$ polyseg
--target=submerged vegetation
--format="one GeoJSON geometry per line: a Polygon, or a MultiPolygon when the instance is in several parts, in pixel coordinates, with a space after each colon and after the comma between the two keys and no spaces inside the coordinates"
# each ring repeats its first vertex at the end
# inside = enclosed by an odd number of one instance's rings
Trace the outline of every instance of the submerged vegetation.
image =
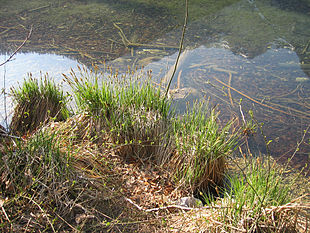
{"type": "Polygon", "coordinates": [[[181,116],[176,115],[171,106],[171,100],[164,97],[163,91],[153,83],[149,74],[137,74],[130,70],[124,75],[113,74],[112,70],[108,68],[109,74],[99,72],[96,68],[89,72],[80,68],[78,74],[73,72],[64,78],[72,89],[75,108],[70,117],[67,108],[67,100],[62,91],[46,78],[39,81],[31,77],[23,85],[12,92],[16,105],[11,131],[22,137],[1,137],[0,153],[1,201],[0,227],[2,231],[72,231],[169,232],[193,232],[197,231],[210,232],[226,231],[233,232],[307,232],[307,224],[309,203],[301,202],[302,198],[294,200],[290,193],[290,183],[285,183],[282,175],[285,171],[279,172],[279,167],[270,160],[264,161],[252,158],[246,159],[244,168],[236,161],[241,170],[231,172],[227,169],[231,160],[233,151],[239,146],[245,131],[232,120],[224,125],[219,124],[217,110],[209,107],[207,103],[196,103],[181,116]],[[200,208],[187,204],[180,204],[179,199],[196,196],[200,198],[206,205],[200,208]],[[16,125],[23,126],[18,131],[16,125]]]}

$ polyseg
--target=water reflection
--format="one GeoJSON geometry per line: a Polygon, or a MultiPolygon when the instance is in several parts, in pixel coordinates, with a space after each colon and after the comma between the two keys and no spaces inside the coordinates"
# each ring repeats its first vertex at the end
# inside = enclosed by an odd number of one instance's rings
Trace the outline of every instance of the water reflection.
{"type": "MultiPolygon", "coordinates": [[[[48,73],[50,77],[54,79],[56,83],[61,84],[65,91],[67,87],[62,81],[62,74],[69,74],[72,68],[73,70],[77,70],[77,66],[80,65],[77,61],[70,59],[66,57],[53,54],[22,53],[20,53],[15,55],[13,60],[0,67],[0,90],[2,90],[5,86],[6,90],[5,89],[6,93],[9,93],[11,87],[15,87],[21,83],[28,75],[28,73],[32,73],[32,77],[38,78],[42,75],[48,73]]],[[[5,116],[4,109],[4,99],[3,92],[1,91],[0,100],[0,123],[4,121],[5,116]]],[[[7,98],[7,109],[9,117],[10,117],[12,109],[12,103],[10,98],[7,98]]],[[[9,57],[5,55],[0,55],[0,62],[4,61],[9,57]]]]}
{"type": "MultiPolygon", "coordinates": [[[[178,102],[180,108],[184,108],[186,102],[195,99],[202,99],[204,96],[211,97],[211,102],[218,107],[221,112],[221,119],[229,119],[233,116],[240,116],[240,101],[242,100],[242,107],[245,113],[248,109],[252,109],[258,122],[264,122],[263,128],[268,140],[273,140],[270,145],[273,155],[279,156],[283,156],[283,160],[287,159],[287,152],[295,149],[298,141],[301,138],[303,130],[310,124],[310,92],[308,91],[310,87],[310,80],[303,70],[296,53],[291,48],[270,48],[264,53],[251,59],[235,54],[226,48],[216,48],[212,46],[208,48],[204,46],[191,50],[186,50],[181,56],[181,63],[176,72],[174,81],[172,84],[172,94],[178,102]],[[228,88],[230,85],[232,89],[228,88]]],[[[153,70],[153,76],[160,80],[164,79],[167,72],[173,64],[175,60],[176,54],[150,64],[145,68],[153,70]]],[[[302,165],[309,160],[308,153],[310,149],[309,145],[304,143],[295,162],[302,165]]],[[[265,154],[265,147],[263,137],[256,137],[254,145],[258,145],[257,149],[265,154]]]]}
{"type": "MultiPolygon", "coordinates": [[[[304,131],[310,123],[310,94],[309,89],[310,59],[309,52],[310,18],[304,9],[310,9],[304,1],[296,11],[288,1],[252,1],[244,0],[225,7],[213,15],[189,23],[185,40],[186,44],[186,50],[183,54],[183,59],[177,71],[173,85],[173,91],[177,98],[181,98],[179,104],[183,109],[186,101],[211,96],[213,103],[221,109],[222,117],[229,118],[240,114],[238,103],[242,100],[242,108],[246,110],[253,109],[255,115],[259,122],[264,122],[264,133],[268,139],[272,140],[271,147],[273,155],[280,157],[285,161],[297,145],[297,141],[301,139],[304,131]],[[236,90],[229,90],[224,84],[232,86],[236,90]]],[[[160,59],[157,51],[151,51],[141,48],[136,51],[136,56],[128,55],[117,60],[114,65],[124,63],[122,67],[144,64],[144,61],[159,60],[147,66],[159,80],[163,78],[175,60],[176,54],[160,59]]],[[[305,139],[294,162],[302,166],[310,161],[309,155],[310,145],[305,139]]],[[[154,43],[168,44],[180,37],[180,29],[167,33],[164,37],[157,39],[154,43]]],[[[260,151],[266,152],[263,138],[256,138],[254,145],[258,145],[260,151]]],[[[308,133],[305,138],[310,138],[308,133]]]]}

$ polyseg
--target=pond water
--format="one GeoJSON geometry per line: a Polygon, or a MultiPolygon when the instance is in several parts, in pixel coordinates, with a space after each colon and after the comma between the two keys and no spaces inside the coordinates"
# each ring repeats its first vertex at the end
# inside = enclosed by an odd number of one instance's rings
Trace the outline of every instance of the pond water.
{"type": "MultiPolygon", "coordinates": [[[[63,87],[64,91],[68,90],[68,85],[62,81],[63,79],[63,74],[69,75],[71,69],[77,72],[77,66],[81,64],[76,61],[66,57],[54,54],[23,53],[18,53],[11,62],[8,62],[0,71],[1,82],[0,86],[1,90],[7,90],[4,92],[10,94],[10,87],[17,87],[22,84],[23,80],[28,78],[30,74],[31,75],[36,78],[40,77],[44,77],[46,75],[54,80],[63,87]]],[[[2,91],[0,98],[0,124],[7,127],[5,123],[9,122],[12,116],[13,104],[9,95],[5,95],[2,91]],[[6,102],[6,107],[4,103],[4,102],[6,102]]],[[[0,55],[0,61],[6,61],[9,56],[5,55],[0,55]]]]}
{"type": "MultiPolygon", "coordinates": [[[[293,165],[301,167],[310,162],[309,132],[304,133],[310,122],[310,1],[306,0],[230,0],[222,1],[190,1],[190,17],[186,31],[184,48],[170,93],[176,101],[181,112],[187,102],[197,99],[210,98],[211,103],[221,111],[221,118],[224,122],[232,117],[238,117],[241,125],[244,117],[248,119],[247,111],[252,110],[257,121],[264,123],[263,128],[267,141],[272,140],[269,146],[273,156],[284,162],[292,155],[301,139],[305,136],[293,161],[293,165]]],[[[121,71],[125,71],[129,66],[151,70],[156,81],[166,84],[176,58],[183,24],[184,4],[177,1],[120,0],[116,1],[104,0],[83,1],[79,0],[61,1],[31,0],[26,3],[19,0],[1,2],[0,19],[0,63],[22,43],[32,24],[33,32],[29,40],[13,61],[0,68],[0,81],[5,75],[6,89],[22,81],[29,71],[38,76],[40,71],[47,72],[61,82],[61,73],[67,73],[79,63],[90,67],[92,63],[103,67],[104,60],[121,71]]],[[[255,154],[266,153],[263,137],[258,134],[248,140],[255,154]]],[[[4,87],[1,81],[0,88],[4,87]]],[[[3,93],[0,99],[3,102],[3,93]]],[[[3,116],[2,106],[0,110],[3,116]]]]}

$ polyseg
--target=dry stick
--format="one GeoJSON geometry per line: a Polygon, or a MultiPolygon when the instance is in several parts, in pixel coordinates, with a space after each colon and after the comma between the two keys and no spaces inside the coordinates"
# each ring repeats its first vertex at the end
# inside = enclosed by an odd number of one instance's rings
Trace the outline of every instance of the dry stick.
{"type": "MultiPolygon", "coordinates": [[[[201,92],[206,95],[210,95],[208,96],[212,95],[216,98],[217,98],[228,105],[229,105],[229,102],[222,98],[212,92],[208,92],[202,89],[200,89],[201,92]]],[[[196,83],[199,86],[203,85],[202,84],[206,84],[211,86],[215,88],[217,88],[216,86],[211,83],[207,81],[206,81],[201,84],[201,82],[200,84],[201,80],[197,80],[197,78],[193,77],[192,76],[192,81],[196,83]]]]}
{"type": "Polygon", "coordinates": [[[119,26],[114,23],[113,24],[119,31],[119,35],[121,36],[122,40],[122,41],[124,44],[126,48],[130,42],[126,37],[122,30],[119,26]]]}
{"type": "Polygon", "coordinates": [[[307,51],[310,45],[310,40],[309,40],[306,45],[301,54],[305,54],[307,51]]]}
{"type": "Polygon", "coordinates": [[[278,96],[273,96],[269,97],[269,100],[273,99],[277,99],[289,96],[289,95],[293,94],[300,88],[301,84],[298,84],[294,90],[288,93],[283,94],[278,96]]]}
{"type": "Polygon", "coordinates": [[[168,93],[171,83],[176,71],[180,56],[182,51],[184,39],[186,29],[187,25],[188,13],[188,0],[185,0],[185,5],[186,3],[185,10],[185,15],[183,28],[182,33],[180,44],[178,55],[176,60],[173,72],[168,84],[165,95],[165,98],[167,98],[168,93]]]}
{"type": "Polygon", "coordinates": [[[177,89],[180,89],[180,79],[182,72],[182,70],[181,70],[178,75],[177,80],[177,89]]]}
{"type": "Polygon", "coordinates": [[[4,34],[12,29],[13,28],[7,28],[7,29],[1,32],[0,35],[4,34]]]}
{"type": "Polygon", "coordinates": [[[308,217],[306,217],[306,221],[305,232],[306,233],[308,228],[308,217]]]}
{"type": "Polygon", "coordinates": [[[11,226],[11,227],[13,231],[13,227],[12,223],[9,218],[3,206],[3,204],[1,204],[1,208],[3,213],[4,214],[6,219],[7,219],[11,226]]]}
{"type": "Polygon", "coordinates": [[[142,47],[154,49],[177,49],[180,47],[165,45],[160,45],[146,44],[134,43],[128,40],[123,31],[116,23],[113,23],[114,27],[115,27],[119,30],[118,34],[119,34],[125,47],[133,49],[133,48],[142,47]]]}
{"type": "MultiPolygon", "coordinates": [[[[241,104],[239,104],[239,107],[242,118],[243,121],[245,126],[247,125],[244,115],[242,109],[241,104]]],[[[245,139],[247,147],[246,146],[249,155],[252,156],[252,154],[250,150],[249,144],[246,136],[245,139]]],[[[241,147],[238,148],[241,150],[242,153],[241,147]]],[[[246,158],[245,155],[244,158],[246,158]]]]}
{"type": "Polygon", "coordinates": [[[295,105],[298,105],[307,109],[310,110],[310,105],[306,104],[308,103],[303,101],[305,100],[302,98],[298,100],[301,102],[297,102],[291,99],[287,98],[279,98],[278,100],[283,102],[286,103],[291,103],[295,105]]]}
{"type": "Polygon", "coordinates": [[[46,5],[32,9],[28,10],[28,13],[35,12],[33,11],[38,11],[42,9],[44,9],[50,7],[50,4],[46,5]]]}
{"type": "MultiPolygon", "coordinates": [[[[234,102],[233,104],[231,93],[230,88],[228,88],[228,94],[230,101],[230,102],[232,106],[233,108],[234,106],[234,102]]],[[[232,74],[233,73],[229,72],[229,78],[228,85],[231,86],[232,74]]]]}
{"type": "Polygon", "coordinates": [[[173,209],[173,208],[185,210],[193,210],[198,208],[187,207],[178,205],[170,205],[162,207],[148,209],[144,209],[144,208],[140,206],[135,203],[130,199],[125,197],[124,199],[133,205],[140,210],[146,212],[150,212],[162,210],[167,209],[173,209]]]}
{"type": "Polygon", "coordinates": [[[28,227],[32,219],[33,218],[29,218],[28,222],[27,223],[26,227],[24,231],[25,233],[28,232],[28,227]]]}
{"type": "Polygon", "coordinates": [[[223,209],[230,208],[232,207],[222,206],[212,206],[194,207],[189,207],[178,205],[170,205],[162,207],[147,209],[144,208],[133,202],[131,199],[124,197],[124,199],[133,205],[138,209],[145,212],[151,212],[168,209],[177,209],[186,210],[191,211],[189,210],[204,209],[223,209]]]}
{"type": "MultiPolygon", "coordinates": [[[[4,133],[8,134],[8,132],[7,132],[9,127],[8,122],[7,106],[6,85],[6,66],[4,66],[3,79],[3,96],[4,100],[3,105],[4,103],[4,115],[5,113],[4,120],[6,128],[4,132],[4,133]]],[[[1,131],[3,131],[2,129],[1,131]]]]}
{"type": "MultiPolygon", "coordinates": [[[[290,161],[294,158],[296,154],[299,150],[300,146],[304,141],[307,134],[310,128],[310,123],[306,129],[305,131],[304,129],[304,133],[300,141],[298,142],[295,150],[291,157],[289,159],[290,161]]],[[[287,169],[289,164],[287,163],[285,167],[284,168],[285,171],[287,169]]]]}
{"type": "Polygon", "coordinates": [[[70,224],[63,218],[58,214],[55,212],[55,213],[57,216],[58,217],[66,224],[73,230],[75,231],[73,232],[78,232],[78,229],[75,228],[70,224]]]}
{"type": "Polygon", "coordinates": [[[47,219],[47,220],[49,223],[54,233],[56,233],[56,232],[53,225],[48,216],[48,215],[37,202],[33,200],[33,199],[26,196],[21,196],[23,197],[34,203],[41,211],[43,214],[44,212],[44,214],[47,219]]]}
{"type": "MultiPolygon", "coordinates": [[[[278,107],[284,107],[288,109],[289,110],[293,111],[302,115],[310,116],[310,115],[305,112],[299,111],[299,110],[288,107],[283,106],[279,104],[274,103],[266,101],[268,104],[278,107]]],[[[287,100],[286,102],[288,102],[287,100]]],[[[303,106],[302,104],[301,106],[303,106]]]]}
{"type": "Polygon", "coordinates": [[[305,115],[298,115],[283,111],[283,110],[272,107],[268,105],[262,103],[252,98],[232,87],[226,84],[215,77],[213,77],[216,81],[220,83],[226,87],[233,90],[239,94],[252,101],[260,105],[273,110],[276,111],[277,111],[290,116],[303,118],[305,119],[309,119],[310,117],[309,115],[301,112],[292,108],[288,107],[285,107],[289,110],[301,113],[305,115]]]}
{"type": "MultiPolygon", "coordinates": [[[[171,65],[167,72],[165,72],[165,74],[163,78],[161,78],[161,84],[166,85],[168,84],[168,82],[170,79],[173,73],[174,69],[174,65],[171,65]]],[[[178,66],[182,66],[185,62],[188,57],[189,51],[188,49],[185,49],[181,54],[179,58],[178,65],[178,66]]],[[[177,74],[178,70],[178,68],[175,73],[175,75],[177,74]]]]}
{"type": "Polygon", "coordinates": [[[155,45],[151,44],[146,44],[134,43],[130,42],[127,46],[129,48],[135,48],[140,47],[152,49],[177,49],[180,47],[167,45],[153,44],[155,45]]]}

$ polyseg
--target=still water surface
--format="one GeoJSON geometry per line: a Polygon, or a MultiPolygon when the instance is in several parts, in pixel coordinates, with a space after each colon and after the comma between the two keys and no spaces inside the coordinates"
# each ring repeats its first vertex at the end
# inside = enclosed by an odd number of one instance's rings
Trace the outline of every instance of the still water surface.
{"type": "MultiPolygon", "coordinates": [[[[185,46],[175,78],[172,93],[180,109],[184,108],[186,102],[196,99],[211,98],[211,103],[219,108],[223,121],[237,115],[242,122],[241,111],[246,115],[248,110],[253,110],[255,118],[264,124],[263,129],[268,141],[272,140],[270,147],[273,155],[284,162],[292,154],[310,122],[310,5],[309,1],[244,0],[240,1],[199,1],[190,6],[191,17],[187,27],[185,46]]],[[[27,6],[20,1],[15,0],[3,3],[0,10],[0,62],[4,61],[8,56],[23,40],[32,24],[35,29],[29,42],[23,48],[23,52],[15,56],[15,60],[0,68],[0,80],[5,76],[6,91],[26,77],[28,72],[32,72],[34,76],[39,76],[40,71],[47,72],[60,83],[62,73],[68,74],[71,68],[75,69],[78,64],[87,65],[96,64],[100,67],[105,60],[121,71],[131,67],[143,67],[147,72],[150,68],[155,79],[164,83],[177,55],[177,50],[170,47],[177,47],[180,39],[183,10],[181,3],[179,12],[176,7],[166,6],[159,1],[155,4],[148,1],[30,1],[27,6]],[[133,48],[126,48],[120,35],[121,30],[130,42],[137,45],[133,48]]],[[[296,167],[301,167],[310,162],[309,132],[293,162],[296,167]]],[[[256,153],[265,153],[264,140],[258,135],[249,141],[256,153]]],[[[1,103],[1,117],[3,118],[3,104],[1,103]]],[[[1,80],[0,89],[5,85],[1,80]]],[[[3,93],[0,100],[3,101],[3,93]]]]}

